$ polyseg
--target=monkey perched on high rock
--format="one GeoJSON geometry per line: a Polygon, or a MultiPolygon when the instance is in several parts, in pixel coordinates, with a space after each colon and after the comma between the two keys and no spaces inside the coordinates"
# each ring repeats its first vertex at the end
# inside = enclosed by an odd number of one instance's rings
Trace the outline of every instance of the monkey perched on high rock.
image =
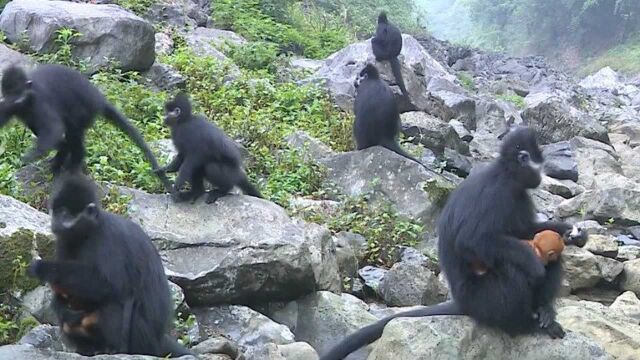
{"type": "Polygon", "coordinates": [[[95,184],[80,172],[72,173],[65,172],[56,178],[51,199],[52,231],[56,237],[56,252],[54,260],[35,260],[29,267],[29,274],[51,285],[55,294],[53,305],[63,333],[76,348],[77,352],[84,355],[122,353],[158,356],[181,356],[191,353],[168,335],[172,321],[173,306],[168,283],[160,257],[151,240],[138,225],[129,220],[102,210],[96,195],[95,184]]]}
{"type": "Polygon", "coordinates": [[[504,137],[499,156],[493,163],[470,175],[449,196],[437,224],[438,242],[438,256],[442,270],[450,285],[452,300],[431,306],[423,307],[389,316],[361,329],[341,340],[339,344],[322,355],[320,360],[335,360],[342,359],[352,352],[380,337],[386,324],[394,318],[445,315],[467,315],[481,325],[500,329],[511,335],[528,334],[538,332],[546,333],[552,338],[562,338],[565,334],[563,328],[555,320],[554,300],[557,296],[563,273],[562,262],[550,262],[545,266],[530,246],[520,239],[531,239],[535,234],[549,229],[559,234],[569,234],[567,243],[583,246],[588,235],[563,222],[534,222],[534,208],[528,189],[536,188],[541,182],[540,168],[544,160],[534,133],[530,128],[520,127],[511,131],[504,137]],[[472,266],[477,263],[485,264],[487,272],[479,277],[472,266]]]}
{"type": "MultiPolygon", "coordinates": [[[[84,140],[86,131],[92,126],[97,116],[102,115],[125,132],[143,152],[151,163],[153,170],[158,168],[157,161],[138,130],[122,115],[86,77],[77,71],[65,66],[51,64],[40,65],[28,75],[22,68],[15,66],[8,67],[4,70],[1,84],[3,99],[0,103],[0,127],[4,126],[13,116],[17,116],[37,137],[36,146],[23,157],[23,163],[29,163],[46,155],[51,149],[56,149],[57,153],[52,162],[52,172],[57,175],[66,164],[71,171],[82,166],[85,158],[84,140]]],[[[157,172],[166,190],[171,191],[171,185],[163,172],[157,172]]]]}
{"type": "Polygon", "coordinates": [[[159,170],[170,173],[179,172],[175,183],[174,196],[175,201],[189,201],[194,202],[205,192],[203,180],[205,179],[217,189],[209,190],[206,203],[213,203],[219,198],[228,194],[233,187],[238,186],[246,195],[262,198],[260,192],[250,182],[242,166],[242,159],[236,144],[221,130],[202,116],[193,115],[190,101],[187,95],[183,93],[179,93],[165,105],[165,124],[171,128],[172,139],[178,153],[171,163],[159,170]],[[191,189],[185,192],[179,192],[185,182],[189,182],[191,189]]]}
{"type": "Polygon", "coordinates": [[[353,128],[353,132],[358,151],[364,149],[378,145],[386,148],[423,166],[421,162],[403,150],[398,143],[397,139],[400,133],[401,123],[398,107],[392,91],[386,83],[380,79],[378,69],[372,64],[367,64],[361,71],[354,84],[357,92],[354,103],[355,122],[353,128]]]}
{"type": "Polygon", "coordinates": [[[371,41],[372,45],[372,50],[377,61],[389,61],[391,66],[392,71],[397,83],[401,90],[403,95],[407,97],[409,96],[402,76],[401,67],[398,57],[401,52],[403,43],[401,32],[397,27],[388,21],[386,13],[384,11],[379,14],[375,37],[374,35],[371,41]]]}

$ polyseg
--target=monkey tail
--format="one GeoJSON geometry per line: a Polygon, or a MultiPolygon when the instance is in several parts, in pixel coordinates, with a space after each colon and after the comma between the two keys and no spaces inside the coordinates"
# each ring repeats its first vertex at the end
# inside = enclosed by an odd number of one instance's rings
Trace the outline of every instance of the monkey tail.
{"type": "Polygon", "coordinates": [[[405,84],[402,76],[401,67],[400,63],[397,57],[394,57],[389,60],[391,66],[392,72],[396,80],[396,81],[402,92],[405,97],[409,97],[409,94],[405,86],[405,84]]]}
{"type": "Polygon", "coordinates": [[[259,198],[263,198],[263,197],[257,188],[252,184],[250,182],[247,176],[245,175],[242,180],[238,183],[238,187],[247,195],[259,198]]]}
{"type": "MultiPolygon", "coordinates": [[[[139,147],[150,162],[154,171],[158,170],[160,168],[155,157],[140,133],[112,104],[107,103],[103,111],[105,117],[128,135],[136,144],[139,147]]],[[[169,180],[164,172],[155,172],[160,179],[168,192],[172,192],[173,188],[169,180]]]]}
{"type": "Polygon", "coordinates": [[[395,141],[390,141],[388,142],[380,145],[402,156],[419,164],[425,168],[425,169],[429,169],[423,163],[412,156],[402,149],[399,144],[395,141]]]}
{"type": "Polygon", "coordinates": [[[449,301],[431,306],[403,312],[386,317],[372,324],[362,328],[345,338],[338,344],[326,353],[320,357],[320,360],[340,360],[344,358],[354,351],[380,338],[387,323],[396,318],[403,317],[419,317],[445,315],[464,315],[457,304],[453,301],[449,301]]]}

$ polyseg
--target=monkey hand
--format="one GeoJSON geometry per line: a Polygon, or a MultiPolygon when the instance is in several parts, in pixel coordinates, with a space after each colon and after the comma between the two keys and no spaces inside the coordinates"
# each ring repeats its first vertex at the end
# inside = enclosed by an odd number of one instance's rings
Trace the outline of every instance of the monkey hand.
{"type": "Polygon", "coordinates": [[[42,265],[43,261],[41,260],[33,260],[27,269],[27,274],[31,277],[37,278],[41,278],[42,269],[42,265]]]}
{"type": "Polygon", "coordinates": [[[573,245],[577,246],[581,248],[584,247],[588,240],[588,233],[584,229],[573,226],[571,230],[567,231],[564,235],[565,243],[567,245],[573,245]]]}

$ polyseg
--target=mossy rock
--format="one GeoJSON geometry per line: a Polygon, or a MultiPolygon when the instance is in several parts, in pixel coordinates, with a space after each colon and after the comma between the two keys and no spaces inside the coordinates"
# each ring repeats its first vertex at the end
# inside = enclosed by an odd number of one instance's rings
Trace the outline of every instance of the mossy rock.
{"type": "Polygon", "coordinates": [[[21,229],[8,236],[0,236],[0,293],[15,290],[27,291],[33,289],[39,284],[38,280],[32,278],[26,275],[26,270],[28,266],[33,259],[34,249],[42,258],[53,258],[55,251],[55,242],[51,237],[43,234],[38,234],[26,229],[21,229]]]}
{"type": "Polygon", "coordinates": [[[435,177],[426,181],[423,188],[430,200],[431,200],[438,206],[442,208],[445,204],[447,200],[450,193],[457,188],[455,184],[447,180],[435,177]]]}

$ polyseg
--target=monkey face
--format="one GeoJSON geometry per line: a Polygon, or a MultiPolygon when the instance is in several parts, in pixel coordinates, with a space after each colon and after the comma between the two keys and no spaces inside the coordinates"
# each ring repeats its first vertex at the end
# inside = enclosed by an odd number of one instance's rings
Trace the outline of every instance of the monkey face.
{"type": "Polygon", "coordinates": [[[181,109],[178,107],[176,107],[172,109],[167,109],[165,113],[164,124],[169,127],[174,126],[177,124],[181,114],[181,109]]]}

